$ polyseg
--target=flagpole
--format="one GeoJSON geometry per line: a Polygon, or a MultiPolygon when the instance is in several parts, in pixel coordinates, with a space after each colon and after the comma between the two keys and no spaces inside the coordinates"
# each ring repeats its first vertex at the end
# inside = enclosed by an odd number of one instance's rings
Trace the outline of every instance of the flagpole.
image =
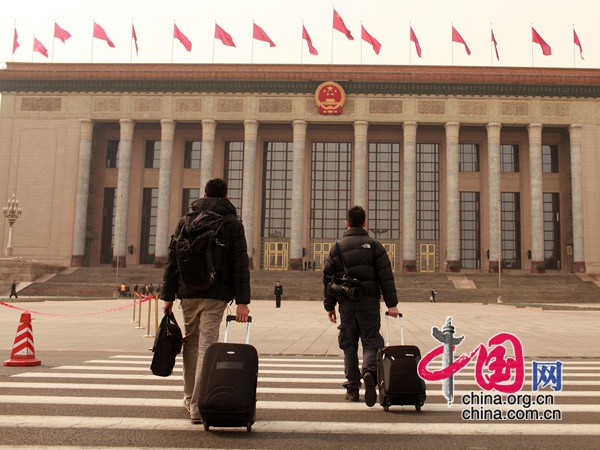
{"type": "MultiPolygon", "coordinates": [[[[91,61],[89,62],[93,63],[94,44],[94,26],[93,28],[92,38],[91,49],[91,61]]],[[[93,24],[95,24],[95,19],[93,19],[93,24]]]]}
{"type": "MultiPolygon", "coordinates": [[[[300,43],[301,41],[300,58],[300,63],[302,66],[303,62],[303,38],[302,36],[301,38],[300,43]]],[[[302,28],[301,32],[303,33],[304,29],[304,22],[302,19],[302,28]]],[[[302,35],[301,33],[301,37],[302,35]]]]}
{"type": "MultiPolygon", "coordinates": [[[[575,42],[573,42],[573,61],[574,69],[576,66],[576,57],[575,42]]],[[[574,23],[573,26],[573,37],[575,34],[574,23]]]]}
{"type": "MultiPolygon", "coordinates": [[[[214,34],[213,35],[213,40],[212,57],[212,64],[214,64],[215,52],[215,42],[216,38],[214,34]]],[[[215,21],[215,32],[216,30],[216,19],[215,21]]]]}
{"type": "MultiPolygon", "coordinates": [[[[490,66],[493,66],[493,56],[492,47],[494,44],[492,40],[490,43],[490,66]]],[[[493,32],[493,25],[491,21],[490,23],[490,30],[491,34],[490,35],[490,39],[493,32]]]]}
{"type": "MultiPolygon", "coordinates": [[[[52,49],[51,47],[52,52],[51,59],[51,63],[53,62],[54,50],[54,46],[56,37],[55,36],[53,37],[52,42],[52,49]]],[[[54,35],[54,31],[56,27],[56,21],[54,21],[54,26],[53,35],[54,35]]]]}
{"type": "Polygon", "coordinates": [[[13,35],[13,46],[11,56],[11,62],[15,61],[14,60],[14,55],[15,51],[14,46],[15,42],[16,24],[16,19],[14,20],[13,35]]]}
{"type": "Polygon", "coordinates": [[[33,64],[33,57],[34,51],[33,49],[35,44],[35,40],[36,38],[34,34],[33,36],[34,40],[32,44],[31,57],[31,61],[33,64]]]}
{"type": "MultiPolygon", "coordinates": [[[[330,58],[330,64],[333,64],[333,31],[333,26],[332,24],[331,33],[331,41],[330,58]]],[[[335,5],[332,5],[333,11],[335,11],[335,5]]]]}
{"type": "MultiPolygon", "coordinates": [[[[453,41],[451,37],[451,64],[453,67],[453,41]]],[[[451,26],[453,29],[453,22],[451,22],[451,26]]]]}
{"type": "Polygon", "coordinates": [[[173,22],[173,27],[172,42],[171,53],[170,62],[172,65],[173,61],[174,43],[174,37],[175,23],[175,19],[173,22]]]}
{"type": "Polygon", "coordinates": [[[412,23],[413,22],[409,21],[409,65],[411,65],[411,58],[412,52],[411,43],[410,34],[410,30],[412,30],[412,23]]]}
{"type": "Polygon", "coordinates": [[[363,62],[363,46],[362,31],[363,27],[362,22],[361,20],[361,31],[360,48],[360,62],[361,66],[363,62]]]}
{"type": "MultiPolygon", "coordinates": [[[[252,37],[251,44],[251,65],[253,62],[253,51],[254,41],[254,37],[252,37]]],[[[254,32],[254,19],[252,22],[253,30],[254,32]]]]}
{"type": "MultiPolygon", "coordinates": [[[[534,65],[533,41],[533,37],[531,40],[531,53],[532,67],[536,67],[534,65]]],[[[533,24],[531,23],[530,23],[532,31],[533,29],[533,24]]]]}

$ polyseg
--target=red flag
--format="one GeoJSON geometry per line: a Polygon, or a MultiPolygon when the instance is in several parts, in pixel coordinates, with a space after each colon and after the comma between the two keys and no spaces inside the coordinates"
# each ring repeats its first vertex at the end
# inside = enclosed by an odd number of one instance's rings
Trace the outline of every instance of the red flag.
{"type": "Polygon", "coordinates": [[[48,58],[48,52],[45,46],[34,36],[33,45],[33,51],[35,51],[41,54],[47,58],[48,58]]]}
{"type": "Polygon", "coordinates": [[[190,52],[192,48],[192,44],[190,40],[180,31],[178,27],[174,24],[174,32],[173,37],[178,39],[187,51],[190,52]]]}
{"type": "Polygon", "coordinates": [[[317,49],[313,46],[312,41],[306,29],[303,24],[302,31],[302,38],[307,41],[307,45],[309,50],[309,53],[313,55],[318,55],[317,49]]]}
{"type": "Polygon", "coordinates": [[[532,26],[532,41],[540,45],[544,56],[552,55],[551,48],[543,39],[532,26]]]}
{"type": "Polygon", "coordinates": [[[452,40],[453,42],[462,43],[464,46],[467,54],[470,56],[471,52],[466,42],[454,27],[453,25],[452,27],[452,40]]]}
{"type": "Polygon", "coordinates": [[[215,22],[215,36],[213,36],[217,39],[220,39],[223,44],[227,46],[229,46],[236,47],[230,34],[228,33],[217,24],[215,22]]]}
{"type": "Polygon", "coordinates": [[[582,55],[582,46],[579,39],[575,29],[573,29],[574,40],[574,44],[578,46],[580,50],[580,55],[581,59],[584,59],[582,55]]]}
{"type": "Polygon", "coordinates": [[[493,28],[491,31],[491,39],[494,45],[495,52],[498,62],[499,60],[499,55],[497,47],[497,42],[494,35],[493,28]]]}
{"type": "Polygon", "coordinates": [[[373,46],[373,49],[376,54],[379,54],[381,47],[381,45],[379,41],[367,32],[365,28],[364,28],[361,23],[361,38],[373,46]]]}
{"type": "Polygon", "coordinates": [[[14,30],[13,47],[13,56],[15,52],[20,45],[18,41],[18,34],[16,28],[14,30]]]}
{"type": "Polygon", "coordinates": [[[410,28],[410,41],[412,41],[414,43],[417,54],[420,58],[422,55],[422,53],[420,45],[418,40],[411,26],[410,28]]]}
{"type": "Polygon", "coordinates": [[[333,29],[339,31],[345,35],[349,40],[354,40],[354,39],[350,31],[345,25],[344,21],[343,20],[339,14],[337,13],[335,9],[333,11],[333,29]]]}
{"type": "Polygon", "coordinates": [[[102,40],[106,41],[110,48],[115,48],[115,44],[110,40],[105,31],[101,26],[94,22],[93,37],[102,40]]]}
{"type": "Polygon", "coordinates": [[[262,28],[255,24],[253,24],[253,37],[254,39],[270,43],[270,47],[274,47],[276,46],[274,42],[273,42],[262,28]]]}
{"type": "Polygon", "coordinates": [[[137,37],[135,29],[133,23],[132,24],[132,36],[131,36],[134,41],[136,51],[136,55],[140,56],[139,55],[139,51],[137,37]]]}
{"type": "Polygon", "coordinates": [[[54,38],[58,38],[59,39],[64,43],[66,43],[64,42],[72,36],[69,32],[62,28],[55,22],[54,31],[54,38]]]}

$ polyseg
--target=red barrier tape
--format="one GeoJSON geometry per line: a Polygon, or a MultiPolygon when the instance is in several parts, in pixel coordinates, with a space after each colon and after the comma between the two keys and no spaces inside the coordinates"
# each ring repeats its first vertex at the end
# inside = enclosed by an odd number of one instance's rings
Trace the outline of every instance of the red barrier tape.
{"type": "Polygon", "coordinates": [[[154,297],[148,296],[143,296],[140,300],[123,306],[102,311],[96,312],[76,314],[66,314],[50,313],[32,310],[23,308],[10,304],[4,302],[0,302],[0,306],[4,306],[13,309],[23,311],[28,311],[32,314],[35,314],[49,316],[66,316],[70,317],[85,316],[97,315],[111,312],[115,312],[137,306],[139,304],[149,301],[154,297]]]}

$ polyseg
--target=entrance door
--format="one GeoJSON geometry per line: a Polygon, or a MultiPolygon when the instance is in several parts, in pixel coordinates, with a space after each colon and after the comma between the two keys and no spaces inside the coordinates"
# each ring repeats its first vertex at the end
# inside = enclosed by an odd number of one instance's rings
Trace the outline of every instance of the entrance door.
{"type": "Polygon", "coordinates": [[[420,272],[435,272],[436,268],[435,262],[436,260],[436,244],[420,244],[420,272]]]}
{"type": "Polygon", "coordinates": [[[287,270],[288,266],[288,243],[284,241],[266,241],[264,244],[264,270],[287,270]]]}
{"type": "Polygon", "coordinates": [[[396,244],[394,243],[385,243],[381,242],[386,251],[388,255],[391,264],[392,270],[394,273],[396,270],[396,244]]]}
{"type": "Polygon", "coordinates": [[[331,247],[336,243],[326,242],[313,242],[313,261],[315,270],[319,270],[323,268],[323,265],[325,260],[329,254],[331,247]]]}

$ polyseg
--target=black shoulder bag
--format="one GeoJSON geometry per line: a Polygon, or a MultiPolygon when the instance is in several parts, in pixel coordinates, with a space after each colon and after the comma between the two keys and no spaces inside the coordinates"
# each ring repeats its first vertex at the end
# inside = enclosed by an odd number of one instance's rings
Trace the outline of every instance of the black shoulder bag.
{"type": "Polygon", "coordinates": [[[171,375],[175,364],[175,357],[181,352],[183,337],[174,315],[167,312],[161,321],[152,350],[154,352],[151,366],[151,370],[154,375],[166,377],[171,375]]]}
{"type": "Polygon", "coordinates": [[[344,273],[342,277],[331,276],[331,278],[327,285],[327,294],[334,297],[339,300],[359,300],[362,296],[362,286],[359,279],[350,277],[345,262],[339,241],[336,241],[336,245],[344,273]]]}

